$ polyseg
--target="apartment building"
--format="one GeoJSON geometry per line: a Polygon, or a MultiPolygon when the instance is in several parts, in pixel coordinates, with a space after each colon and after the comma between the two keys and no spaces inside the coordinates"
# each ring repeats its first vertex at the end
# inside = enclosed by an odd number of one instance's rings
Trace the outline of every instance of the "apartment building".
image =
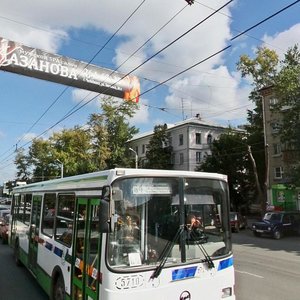
{"type": "Polygon", "coordinates": [[[294,166],[296,161],[295,152],[291,150],[288,143],[282,145],[279,133],[283,114],[290,108],[284,106],[280,112],[274,110],[274,106],[278,103],[278,99],[275,96],[272,87],[268,87],[261,90],[260,92],[262,96],[263,106],[264,135],[266,148],[266,156],[268,168],[267,191],[269,204],[285,210],[292,210],[296,209],[300,210],[300,187],[295,187],[290,176],[291,170],[294,166]]]}
{"type": "MultiPolygon", "coordinates": [[[[172,158],[172,162],[175,170],[183,170],[194,171],[197,166],[204,160],[207,155],[210,155],[210,145],[214,139],[218,139],[219,135],[225,131],[227,127],[214,124],[211,122],[205,121],[201,119],[200,115],[196,115],[195,117],[173,124],[167,124],[167,131],[170,136],[171,145],[173,149],[172,158]]],[[[146,159],[147,146],[150,140],[153,135],[153,131],[135,135],[128,143],[129,147],[133,149],[138,154],[139,164],[142,167],[146,159]]]]}

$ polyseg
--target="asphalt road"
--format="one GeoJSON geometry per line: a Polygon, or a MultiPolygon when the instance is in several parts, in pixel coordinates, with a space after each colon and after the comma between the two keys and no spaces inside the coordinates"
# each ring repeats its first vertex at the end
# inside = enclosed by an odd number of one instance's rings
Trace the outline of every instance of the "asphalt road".
{"type": "MultiPolygon", "coordinates": [[[[235,261],[235,274],[236,282],[235,289],[237,300],[300,300],[300,237],[285,237],[280,240],[276,240],[269,238],[263,238],[253,237],[251,230],[245,230],[233,234],[233,246],[235,261]]],[[[44,300],[49,299],[29,272],[23,267],[17,267],[14,262],[12,251],[7,245],[0,244],[0,300],[44,300]]]]}
{"type": "Polygon", "coordinates": [[[236,283],[235,288],[237,300],[300,300],[300,237],[285,237],[280,240],[276,240],[266,237],[253,237],[251,230],[245,230],[233,235],[233,246],[235,261],[235,273],[236,283]]]}
{"type": "Polygon", "coordinates": [[[0,240],[0,280],[0,300],[45,300],[49,298],[47,296],[37,283],[31,274],[27,270],[25,267],[17,267],[14,262],[13,253],[12,249],[7,245],[2,245],[2,241],[0,240]]]}

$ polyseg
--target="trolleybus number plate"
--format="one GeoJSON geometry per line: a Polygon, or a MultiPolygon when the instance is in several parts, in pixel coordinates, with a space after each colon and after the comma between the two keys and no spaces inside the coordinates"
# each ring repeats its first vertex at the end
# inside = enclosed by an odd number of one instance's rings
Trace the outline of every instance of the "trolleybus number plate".
{"type": "Polygon", "coordinates": [[[116,279],[115,285],[117,289],[130,289],[139,287],[143,285],[144,281],[144,279],[142,275],[133,275],[129,276],[126,276],[120,277],[116,279]]]}

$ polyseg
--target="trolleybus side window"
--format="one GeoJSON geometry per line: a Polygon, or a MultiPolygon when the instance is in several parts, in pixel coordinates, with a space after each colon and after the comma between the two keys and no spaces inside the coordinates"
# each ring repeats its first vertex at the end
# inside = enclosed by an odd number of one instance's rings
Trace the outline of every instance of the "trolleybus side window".
{"type": "Polygon", "coordinates": [[[67,246],[70,247],[71,245],[73,229],[74,220],[75,202],[75,195],[71,194],[62,194],[58,196],[57,214],[56,219],[55,238],[67,246]]]}
{"type": "Polygon", "coordinates": [[[56,195],[57,194],[54,193],[50,194],[46,194],[44,195],[43,214],[42,227],[41,229],[43,234],[45,234],[50,237],[52,237],[53,236],[54,224],[55,213],[56,209],[55,210],[56,200],[56,195]]]}
{"type": "Polygon", "coordinates": [[[16,220],[17,220],[28,225],[29,225],[30,215],[31,208],[31,204],[32,194],[22,194],[21,196],[17,196],[15,199],[14,208],[14,213],[16,216],[16,220]]]}
{"type": "Polygon", "coordinates": [[[29,225],[30,218],[31,212],[31,208],[32,194],[25,194],[24,199],[24,209],[23,213],[24,211],[23,222],[27,225],[29,225]]]}
{"type": "Polygon", "coordinates": [[[14,214],[14,218],[15,220],[19,220],[19,214],[21,203],[21,196],[19,195],[15,195],[14,198],[13,206],[14,214]]]}

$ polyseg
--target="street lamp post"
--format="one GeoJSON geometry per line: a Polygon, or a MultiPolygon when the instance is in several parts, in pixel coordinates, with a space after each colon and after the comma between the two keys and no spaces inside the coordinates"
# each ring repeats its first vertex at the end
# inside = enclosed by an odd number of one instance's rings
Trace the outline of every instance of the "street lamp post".
{"type": "Polygon", "coordinates": [[[136,151],[131,148],[128,149],[133,152],[135,155],[135,167],[137,170],[138,166],[138,155],[136,151]]]}
{"type": "Polygon", "coordinates": [[[61,177],[62,179],[64,175],[63,174],[64,170],[64,166],[62,162],[60,160],[56,159],[57,162],[60,163],[61,171],[61,177]]]}

